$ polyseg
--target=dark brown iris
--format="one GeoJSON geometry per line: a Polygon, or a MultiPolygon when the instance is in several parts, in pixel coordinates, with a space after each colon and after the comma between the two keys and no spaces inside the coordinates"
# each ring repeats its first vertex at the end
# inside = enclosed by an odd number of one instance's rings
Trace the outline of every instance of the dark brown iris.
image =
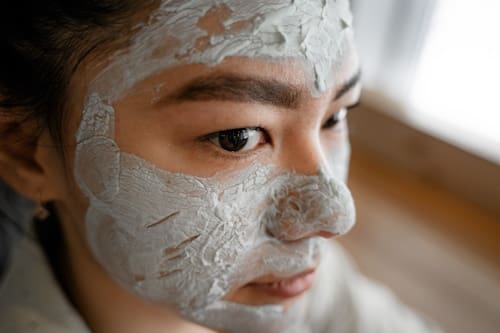
{"type": "Polygon", "coordinates": [[[248,129],[236,129],[234,130],[230,130],[219,133],[218,138],[219,143],[221,148],[228,151],[235,152],[239,151],[239,150],[243,149],[248,142],[249,138],[249,133],[248,129]]]}

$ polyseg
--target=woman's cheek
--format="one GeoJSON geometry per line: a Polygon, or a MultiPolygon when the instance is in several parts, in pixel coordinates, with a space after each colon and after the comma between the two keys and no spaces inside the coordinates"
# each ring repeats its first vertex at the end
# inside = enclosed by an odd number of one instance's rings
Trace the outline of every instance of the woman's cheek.
{"type": "Polygon", "coordinates": [[[323,149],[326,162],[325,166],[331,171],[332,175],[345,183],[347,181],[351,154],[351,148],[348,129],[346,121],[342,121],[337,128],[326,134],[322,142],[323,149]]]}

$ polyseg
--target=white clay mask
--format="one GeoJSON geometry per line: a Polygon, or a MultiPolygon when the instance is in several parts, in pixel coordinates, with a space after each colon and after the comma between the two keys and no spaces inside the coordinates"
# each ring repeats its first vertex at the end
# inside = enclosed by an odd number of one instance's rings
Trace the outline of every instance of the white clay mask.
{"type": "Polygon", "coordinates": [[[99,93],[104,99],[111,103],[128,91],[133,85],[159,70],[184,64],[205,64],[211,66],[219,64],[228,57],[240,57],[282,60],[290,59],[303,61],[304,68],[308,75],[312,95],[318,95],[329,89],[334,82],[334,74],[347,43],[352,36],[352,17],[347,0],[164,0],[147,23],[133,40],[131,47],[120,54],[115,55],[115,59],[95,80],[92,90],[99,93]]]}
{"type": "Polygon", "coordinates": [[[230,332],[291,332],[293,326],[302,320],[309,300],[306,296],[287,310],[278,305],[258,306],[241,305],[224,300],[227,293],[263,275],[291,276],[302,272],[315,265],[322,257],[321,238],[306,236],[321,232],[344,234],[352,227],[355,217],[353,200],[338,170],[344,170],[348,157],[347,148],[343,150],[341,158],[329,158],[337,164],[318,166],[318,173],[310,177],[268,165],[254,164],[234,173],[222,173],[206,178],[168,172],[139,157],[121,151],[114,138],[115,114],[112,104],[137,83],[160,70],[183,64],[200,63],[213,66],[232,56],[277,60],[300,59],[310,75],[311,95],[319,94],[330,88],[334,80],[333,73],[344,43],[350,32],[350,17],[347,0],[195,1],[163,1],[160,7],[134,38],[131,47],[117,55],[115,60],[98,76],[91,86],[77,137],[75,176],[80,187],[90,202],[86,217],[88,240],[93,253],[104,268],[124,287],[145,299],[175,306],[184,317],[205,326],[230,332]],[[200,22],[213,10],[223,10],[220,29],[209,34],[200,22]]]}

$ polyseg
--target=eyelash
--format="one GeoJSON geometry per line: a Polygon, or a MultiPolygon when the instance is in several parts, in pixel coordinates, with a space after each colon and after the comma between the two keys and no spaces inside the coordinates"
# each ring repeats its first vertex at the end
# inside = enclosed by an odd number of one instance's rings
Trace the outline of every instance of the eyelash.
{"type": "Polygon", "coordinates": [[[216,158],[239,160],[251,157],[256,149],[247,150],[243,151],[232,151],[224,149],[216,144],[214,140],[220,139],[220,136],[224,134],[234,133],[238,131],[253,131],[258,132],[263,135],[266,143],[271,141],[268,134],[266,130],[260,127],[248,127],[246,128],[239,128],[220,131],[209,134],[204,136],[199,139],[204,144],[209,144],[213,148],[212,151],[216,158]]]}
{"type": "MultiPolygon", "coordinates": [[[[266,143],[270,143],[270,136],[264,128],[258,127],[249,127],[245,128],[238,128],[215,132],[204,136],[200,138],[200,142],[217,146],[216,153],[218,158],[243,159],[252,155],[251,153],[257,149],[245,150],[243,151],[239,150],[235,151],[227,150],[216,144],[214,141],[219,140],[222,135],[226,135],[226,136],[237,133],[239,131],[251,131],[260,132],[264,137],[266,143]]],[[[334,130],[340,122],[346,118],[348,111],[358,106],[359,103],[343,108],[338,111],[330,117],[326,121],[321,128],[327,130],[334,130]],[[333,119],[334,123],[330,124],[328,122],[333,119]]]]}
{"type": "Polygon", "coordinates": [[[334,129],[340,122],[346,118],[348,110],[347,108],[342,108],[327,119],[321,128],[324,129],[334,129]]]}

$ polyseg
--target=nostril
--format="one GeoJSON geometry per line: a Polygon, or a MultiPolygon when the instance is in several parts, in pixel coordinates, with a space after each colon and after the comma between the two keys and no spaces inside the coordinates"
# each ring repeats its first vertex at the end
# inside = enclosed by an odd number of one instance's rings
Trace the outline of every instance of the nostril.
{"type": "Polygon", "coordinates": [[[298,204],[294,202],[290,202],[290,205],[289,205],[292,210],[299,212],[300,210],[300,208],[298,204]]]}
{"type": "Polygon", "coordinates": [[[275,236],[273,232],[272,231],[268,225],[267,227],[266,225],[265,230],[267,236],[275,238],[275,236]]]}
{"type": "Polygon", "coordinates": [[[338,232],[336,234],[324,231],[320,231],[322,232],[313,232],[309,234],[303,235],[299,237],[294,237],[296,238],[291,237],[285,240],[287,243],[291,243],[300,242],[310,238],[316,237],[327,238],[325,239],[333,238],[339,236],[338,232]]]}
{"type": "Polygon", "coordinates": [[[298,224],[291,221],[280,221],[279,225],[274,224],[269,224],[265,226],[265,231],[267,236],[278,239],[284,242],[297,242],[302,241],[308,238],[318,237],[327,238],[325,239],[332,238],[342,235],[340,234],[342,233],[329,231],[321,228],[317,226],[310,225],[303,223],[298,224]]]}
{"type": "Polygon", "coordinates": [[[340,233],[335,233],[324,231],[320,231],[322,232],[316,233],[316,237],[317,236],[325,238],[332,238],[340,236],[340,233]]]}

